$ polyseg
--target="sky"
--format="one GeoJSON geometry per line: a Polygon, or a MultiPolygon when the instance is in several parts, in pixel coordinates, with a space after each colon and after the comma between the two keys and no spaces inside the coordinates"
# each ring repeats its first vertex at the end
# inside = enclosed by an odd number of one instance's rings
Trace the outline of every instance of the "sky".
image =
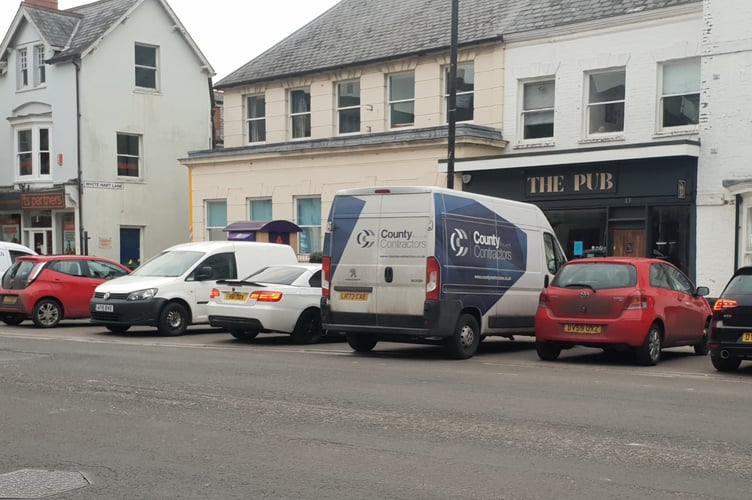
{"type": "MultiPolygon", "coordinates": [[[[335,5],[340,0],[166,0],[217,73],[212,81],[217,82],[335,5]]],[[[0,0],[0,41],[6,35],[21,0],[0,0]]],[[[90,3],[94,0],[57,0],[60,10],[90,3]]]]}

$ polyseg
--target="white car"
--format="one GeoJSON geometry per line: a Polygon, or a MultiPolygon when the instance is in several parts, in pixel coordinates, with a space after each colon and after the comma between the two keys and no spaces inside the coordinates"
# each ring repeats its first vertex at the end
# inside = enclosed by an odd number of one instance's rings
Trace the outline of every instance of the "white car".
{"type": "Polygon", "coordinates": [[[318,342],[323,335],[320,312],[321,286],[321,264],[300,263],[288,265],[275,265],[266,267],[241,280],[219,280],[211,293],[207,308],[209,325],[226,328],[237,339],[246,340],[253,339],[260,333],[289,333],[294,343],[308,344],[318,342]]]}

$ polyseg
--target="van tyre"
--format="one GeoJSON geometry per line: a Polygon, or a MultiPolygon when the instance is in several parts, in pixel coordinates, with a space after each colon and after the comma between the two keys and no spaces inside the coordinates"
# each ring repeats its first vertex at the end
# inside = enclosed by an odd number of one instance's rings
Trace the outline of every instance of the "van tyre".
{"type": "Polygon", "coordinates": [[[165,305],[160,314],[158,325],[158,330],[161,335],[166,336],[179,336],[184,334],[187,328],[188,322],[188,312],[184,306],[176,302],[172,302],[165,305]]]}
{"type": "Polygon", "coordinates": [[[546,361],[553,361],[557,360],[561,352],[561,346],[553,342],[541,341],[536,341],[535,345],[538,356],[541,360],[546,361]]]}
{"type": "Polygon", "coordinates": [[[481,333],[477,320],[472,314],[462,314],[459,318],[453,335],[449,337],[445,340],[445,344],[448,354],[455,359],[467,359],[473,356],[477,351],[480,343],[481,333]]]}
{"type": "Polygon", "coordinates": [[[4,323],[8,325],[15,326],[20,324],[24,321],[25,317],[19,314],[14,314],[4,314],[1,318],[4,323]]]}
{"type": "Polygon", "coordinates": [[[374,348],[377,343],[377,339],[371,336],[365,334],[357,333],[346,333],[346,338],[348,343],[353,350],[360,353],[364,353],[369,352],[374,348]]]}
{"type": "Polygon", "coordinates": [[[719,355],[715,355],[711,354],[711,361],[714,367],[717,371],[724,372],[733,372],[737,370],[741,362],[740,358],[733,357],[729,357],[724,359],[719,355]]]}
{"type": "Polygon", "coordinates": [[[34,307],[32,314],[32,319],[35,325],[40,328],[50,328],[58,326],[59,323],[63,315],[62,306],[56,300],[50,299],[41,299],[34,307]]]}
{"type": "Polygon", "coordinates": [[[291,340],[297,344],[310,344],[317,343],[323,335],[321,324],[321,315],[318,309],[308,309],[303,312],[299,318],[291,335],[291,340]]]}
{"type": "Polygon", "coordinates": [[[652,366],[657,364],[660,359],[662,344],[662,332],[660,328],[657,324],[653,323],[648,332],[642,345],[635,350],[636,360],[638,364],[645,366],[652,366]]]}
{"type": "Polygon", "coordinates": [[[230,329],[229,332],[232,336],[239,340],[248,341],[256,338],[259,332],[254,330],[246,330],[230,329]]]}

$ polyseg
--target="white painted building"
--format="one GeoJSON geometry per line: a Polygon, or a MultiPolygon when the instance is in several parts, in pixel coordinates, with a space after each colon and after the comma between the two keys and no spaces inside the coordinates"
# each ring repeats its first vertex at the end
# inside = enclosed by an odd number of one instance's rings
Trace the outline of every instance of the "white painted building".
{"type": "Polygon", "coordinates": [[[89,253],[132,264],[171,245],[189,240],[188,176],[177,160],[192,149],[211,147],[211,67],[165,0],[107,0],[59,11],[56,0],[27,0],[21,4],[0,48],[0,113],[5,118],[0,125],[0,216],[3,239],[17,239],[46,253],[89,253]]]}

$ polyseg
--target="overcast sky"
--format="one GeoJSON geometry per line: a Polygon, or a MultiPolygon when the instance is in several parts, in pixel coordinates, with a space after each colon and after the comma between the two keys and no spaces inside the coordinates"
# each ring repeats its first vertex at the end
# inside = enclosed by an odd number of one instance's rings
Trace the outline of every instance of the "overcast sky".
{"type": "MultiPolygon", "coordinates": [[[[336,4],[340,0],[167,0],[169,4],[196,43],[207,58],[217,74],[214,78],[215,83],[304,25],[336,4]]],[[[0,0],[0,40],[4,37],[17,11],[21,0],[0,0]]],[[[89,3],[93,0],[58,0],[60,10],[89,3]]]]}

